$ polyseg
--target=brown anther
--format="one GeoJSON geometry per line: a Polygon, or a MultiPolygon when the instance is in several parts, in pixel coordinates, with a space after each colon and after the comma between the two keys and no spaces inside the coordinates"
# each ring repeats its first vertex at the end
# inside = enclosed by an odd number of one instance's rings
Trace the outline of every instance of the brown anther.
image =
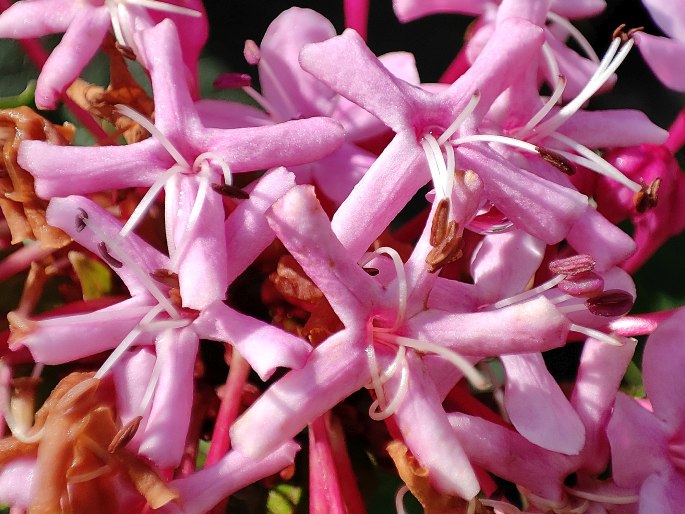
{"type": "Polygon", "coordinates": [[[567,159],[558,153],[542,147],[536,146],[536,150],[543,159],[558,169],[563,173],[567,175],[574,175],[576,171],[574,165],[567,159]]]}
{"type": "Polygon", "coordinates": [[[179,281],[178,274],[167,269],[161,268],[157,269],[150,273],[151,277],[163,284],[173,288],[179,288],[179,281]]]}
{"type": "Polygon", "coordinates": [[[21,341],[25,337],[29,335],[37,329],[37,323],[25,316],[15,311],[10,311],[7,315],[7,319],[9,324],[10,334],[8,342],[10,346],[21,341]]]}
{"type": "Polygon", "coordinates": [[[363,270],[368,274],[371,276],[376,276],[379,274],[379,270],[377,268],[369,267],[364,267],[363,270]]]}
{"type": "Polygon", "coordinates": [[[78,213],[76,217],[76,232],[80,232],[87,227],[85,222],[88,218],[88,214],[87,213],[84,209],[80,208],[79,207],[78,212],[78,213]]]}
{"type": "Polygon", "coordinates": [[[168,293],[168,296],[171,302],[175,305],[180,307],[182,304],[182,300],[179,288],[171,288],[168,293]]]}
{"type": "Polygon", "coordinates": [[[647,186],[643,181],[641,190],[634,195],[634,204],[638,213],[643,213],[657,206],[658,194],[662,179],[659,177],[655,179],[647,186]]]}
{"type": "Polygon", "coordinates": [[[621,38],[623,42],[625,40],[626,35],[624,31],[626,24],[622,23],[613,31],[612,36],[612,40],[617,38],[621,38]]]}
{"type": "Polygon", "coordinates": [[[118,449],[123,447],[131,441],[135,435],[143,418],[141,416],[137,416],[130,421],[119,430],[112,440],[108,447],[108,452],[111,454],[115,453],[118,449]]]}
{"type": "Polygon", "coordinates": [[[136,55],[134,51],[131,47],[124,45],[120,44],[119,42],[115,42],[115,48],[120,55],[127,59],[132,61],[136,61],[137,59],[136,55]]]}
{"type": "Polygon", "coordinates": [[[425,261],[428,267],[429,273],[434,273],[439,270],[445,265],[450,263],[456,260],[462,256],[462,250],[464,243],[463,239],[457,236],[458,226],[457,222],[453,220],[448,223],[447,232],[444,238],[438,245],[434,246],[428,254],[425,261]]]}
{"type": "Polygon", "coordinates": [[[449,199],[444,198],[438,203],[432,220],[430,238],[430,244],[434,247],[439,245],[441,241],[443,241],[447,234],[448,229],[449,207],[449,199]]]}
{"type": "Polygon", "coordinates": [[[621,24],[616,28],[612,34],[612,39],[619,38],[621,39],[622,43],[625,43],[632,38],[635,33],[643,31],[644,27],[642,26],[626,30],[625,31],[626,24],[621,24]]]}
{"type": "Polygon", "coordinates": [[[116,268],[123,268],[123,263],[114,257],[110,254],[105,242],[100,242],[96,245],[101,256],[111,267],[116,268]]]}
{"type": "Polygon", "coordinates": [[[236,186],[225,184],[214,183],[211,186],[214,191],[222,195],[238,199],[249,199],[249,194],[236,186]]]}

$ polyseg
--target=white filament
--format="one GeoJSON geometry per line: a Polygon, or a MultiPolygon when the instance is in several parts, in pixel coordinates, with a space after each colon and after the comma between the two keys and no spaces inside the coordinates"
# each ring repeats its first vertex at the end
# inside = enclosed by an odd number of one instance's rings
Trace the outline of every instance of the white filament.
{"type": "Polygon", "coordinates": [[[565,279],[565,275],[559,275],[536,287],[505,299],[500,300],[491,305],[495,309],[499,309],[531,298],[558,285],[562,281],[565,279]]]}
{"type": "Polygon", "coordinates": [[[549,136],[574,150],[575,152],[589,161],[592,162],[591,169],[602,175],[606,176],[622,184],[635,192],[639,192],[642,188],[640,185],[626,177],[626,176],[604,159],[591,150],[568,137],[559,133],[554,133],[549,136]]]}
{"type": "Polygon", "coordinates": [[[190,165],[187,161],[166,136],[147,118],[137,111],[128,106],[121,104],[117,104],[115,108],[117,112],[129,118],[137,123],[147,130],[152,136],[158,140],[176,162],[185,169],[190,169],[190,165]]]}
{"type": "Polygon", "coordinates": [[[476,91],[460,114],[457,117],[448,127],[438,139],[437,142],[441,146],[453,135],[467,117],[473,113],[479,102],[480,98],[480,92],[476,91]]]}
{"type": "Polygon", "coordinates": [[[639,496],[635,495],[620,496],[610,495],[591,493],[568,487],[564,489],[571,495],[587,500],[600,503],[608,503],[616,505],[624,505],[636,503],[639,501],[639,496]]]}
{"type": "Polygon", "coordinates": [[[396,272],[398,292],[398,304],[395,322],[392,328],[386,329],[378,327],[373,330],[389,332],[397,330],[403,322],[405,317],[408,299],[408,286],[404,264],[398,252],[393,247],[381,247],[365,255],[360,261],[360,265],[363,266],[369,262],[373,255],[377,255],[384,254],[391,258],[396,272]]]}
{"type": "Polygon", "coordinates": [[[156,355],[152,372],[145,391],[138,408],[138,415],[144,417],[155,393],[161,372],[161,366],[159,363],[159,357],[156,355]]]}
{"type": "Polygon", "coordinates": [[[113,367],[123,354],[127,351],[137,338],[143,331],[142,326],[152,321],[156,316],[162,312],[163,308],[161,305],[157,305],[152,308],[149,311],[141,320],[126,336],[110,355],[96,373],[94,378],[100,379],[113,367]]]}
{"type": "Polygon", "coordinates": [[[525,138],[534,127],[544,119],[544,118],[558,102],[562,95],[567,83],[567,79],[563,75],[559,75],[554,91],[547,101],[540,109],[526,124],[526,125],[517,130],[514,135],[520,138],[525,138]]]}
{"type": "Polygon", "coordinates": [[[122,250],[115,238],[110,238],[102,231],[86,218],[82,218],[81,222],[85,224],[97,237],[105,243],[110,251],[113,252],[113,256],[119,260],[129,268],[137,277],[148,291],[159,303],[164,310],[174,319],[180,319],[179,313],[167,297],[159,288],[146,271],[141,268],[126,252],[122,250]]]}
{"type": "Polygon", "coordinates": [[[613,335],[604,333],[598,330],[583,326],[573,323],[572,322],[569,328],[572,331],[580,333],[592,338],[610,345],[619,347],[625,344],[620,340],[618,336],[613,336],[613,335]]]}
{"type": "Polygon", "coordinates": [[[555,13],[550,11],[547,15],[548,20],[564,28],[568,33],[579,45],[588,58],[594,62],[599,63],[600,59],[588,41],[580,31],[567,19],[555,13]]]}
{"type": "Polygon", "coordinates": [[[617,51],[621,42],[621,38],[614,38],[607,52],[599,64],[593,75],[585,86],[578,95],[552,117],[541,124],[537,127],[535,138],[542,138],[552,133],[577,111],[591,97],[601,88],[623,62],[627,56],[634,43],[632,39],[629,40],[617,51]]]}
{"type": "Polygon", "coordinates": [[[399,488],[395,496],[395,505],[397,514],[406,514],[406,511],[404,507],[404,497],[409,490],[407,486],[403,484],[403,486],[399,488]]]}
{"type": "Polygon", "coordinates": [[[146,8],[163,12],[166,12],[174,14],[179,14],[194,17],[201,17],[202,13],[196,10],[156,0],[117,0],[118,3],[135,5],[139,5],[146,8]]]}
{"type": "Polygon", "coordinates": [[[409,375],[408,364],[405,360],[401,368],[400,382],[398,386],[398,389],[393,399],[379,410],[376,409],[381,405],[378,397],[374,402],[373,402],[369,408],[369,417],[377,421],[386,419],[395,413],[401,402],[404,398],[408,390],[409,375]]]}

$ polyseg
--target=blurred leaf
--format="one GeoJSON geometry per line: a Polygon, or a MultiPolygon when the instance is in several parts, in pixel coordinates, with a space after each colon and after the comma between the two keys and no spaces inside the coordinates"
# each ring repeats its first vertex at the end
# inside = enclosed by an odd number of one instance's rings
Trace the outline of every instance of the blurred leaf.
{"type": "Polygon", "coordinates": [[[102,263],[79,252],[73,251],[69,251],[68,257],[80,281],[83,293],[83,300],[93,300],[105,296],[111,291],[112,285],[112,278],[110,269],[102,263]]]}
{"type": "Polygon", "coordinates": [[[302,496],[302,488],[289,484],[280,484],[269,491],[267,503],[267,514],[293,514],[302,496]]]}
{"type": "Polygon", "coordinates": [[[22,92],[16,95],[12,96],[0,97],[0,109],[4,109],[15,108],[21,106],[28,106],[33,103],[36,84],[36,80],[30,80],[22,92]]]}
{"type": "Polygon", "coordinates": [[[631,361],[624,376],[622,389],[625,393],[638,398],[643,398],[646,396],[644,388],[642,373],[635,362],[631,361]]]}
{"type": "Polygon", "coordinates": [[[198,446],[198,450],[196,458],[196,469],[199,470],[204,468],[206,460],[210,445],[210,441],[205,440],[200,438],[198,446]]]}

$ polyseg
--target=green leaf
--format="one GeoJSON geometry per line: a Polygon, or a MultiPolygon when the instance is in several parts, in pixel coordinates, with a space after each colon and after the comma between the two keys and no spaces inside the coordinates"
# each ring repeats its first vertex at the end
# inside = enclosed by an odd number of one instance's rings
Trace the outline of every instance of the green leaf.
{"type": "Polygon", "coordinates": [[[626,393],[634,397],[642,398],[646,397],[645,393],[642,374],[639,368],[635,362],[631,361],[629,364],[623,379],[623,384],[621,389],[626,393]]]}
{"type": "Polygon", "coordinates": [[[112,285],[112,278],[110,269],[102,263],[79,252],[73,251],[69,251],[68,257],[80,281],[84,300],[93,300],[104,296],[111,292],[112,285]]]}
{"type": "Polygon", "coordinates": [[[286,483],[278,485],[269,491],[267,502],[267,514],[293,514],[302,496],[302,488],[286,483]]]}
{"type": "Polygon", "coordinates": [[[22,92],[16,95],[12,96],[0,97],[0,109],[6,109],[15,108],[20,106],[33,105],[36,84],[36,80],[30,80],[22,92]]]}

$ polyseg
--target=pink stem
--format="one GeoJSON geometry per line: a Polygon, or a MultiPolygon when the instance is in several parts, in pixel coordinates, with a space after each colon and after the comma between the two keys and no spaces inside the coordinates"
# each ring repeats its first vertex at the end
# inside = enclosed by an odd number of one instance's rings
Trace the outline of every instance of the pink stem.
{"type": "Polygon", "coordinates": [[[682,109],[669,129],[669,135],[665,145],[674,155],[685,143],[685,109],[682,109]]]}
{"type": "Polygon", "coordinates": [[[344,10],[345,28],[351,28],[357,31],[364,40],[367,40],[368,26],[369,0],[344,0],[344,10]]]}
{"type": "Polygon", "coordinates": [[[1,282],[28,268],[33,261],[39,260],[53,253],[56,249],[52,248],[45,248],[39,243],[35,242],[27,245],[10,254],[5,259],[0,262],[0,282],[1,282]]]}
{"type": "Polygon", "coordinates": [[[230,367],[214,429],[210,446],[206,460],[206,466],[210,466],[220,460],[226,453],[230,447],[229,429],[237,416],[241,401],[241,394],[248,377],[250,371],[250,367],[247,361],[239,354],[237,350],[233,349],[230,367]]]}
{"type": "Polygon", "coordinates": [[[310,501],[309,512],[313,514],[346,514],[347,510],[340,485],[340,481],[327,426],[330,418],[330,411],[315,420],[309,425],[309,449],[310,501]]]}

